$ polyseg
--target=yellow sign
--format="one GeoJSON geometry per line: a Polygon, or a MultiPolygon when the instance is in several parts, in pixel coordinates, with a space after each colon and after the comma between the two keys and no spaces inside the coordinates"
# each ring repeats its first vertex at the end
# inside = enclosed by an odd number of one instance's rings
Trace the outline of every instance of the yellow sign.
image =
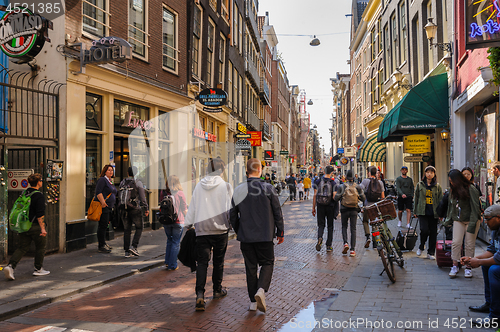
{"type": "Polygon", "coordinates": [[[416,154],[420,154],[424,153],[431,152],[431,143],[430,136],[424,135],[412,135],[408,136],[405,136],[403,140],[404,149],[404,153],[416,154]]]}
{"type": "Polygon", "coordinates": [[[247,128],[242,124],[238,122],[237,127],[238,131],[239,131],[245,134],[247,133],[247,128]]]}

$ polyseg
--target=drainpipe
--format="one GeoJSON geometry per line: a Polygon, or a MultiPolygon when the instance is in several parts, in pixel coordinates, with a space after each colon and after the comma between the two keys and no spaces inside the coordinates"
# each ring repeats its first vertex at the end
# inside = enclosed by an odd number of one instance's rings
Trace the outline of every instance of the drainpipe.
{"type": "MultiPolygon", "coordinates": [[[[453,98],[456,92],[457,88],[456,83],[457,69],[456,64],[453,60],[453,54],[450,60],[450,65],[452,72],[452,87],[450,96],[449,100],[450,104],[450,108],[449,112],[450,112],[450,123],[451,125],[451,120],[454,115],[453,104],[453,98]]],[[[452,51],[457,58],[458,54],[456,49],[454,49],[456,37],[455,34],[455,8],[456,6],[455,1],[452,1],[452,38],[450,42],[452,46],[452,51]]],[[[452,151],[453,147],[453,139],[452,139],[455,135],[454,136],[450,129],[450,143],[449,151],[452,151]]],[[[451,168],[451,160],[450,156],[447,157],[450,166],[451,168]]]]}

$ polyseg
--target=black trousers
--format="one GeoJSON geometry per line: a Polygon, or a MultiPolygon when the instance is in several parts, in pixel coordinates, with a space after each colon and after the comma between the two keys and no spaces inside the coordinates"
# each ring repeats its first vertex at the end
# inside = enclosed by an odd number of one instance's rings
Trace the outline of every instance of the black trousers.
{"type": "Polygon", "coordinates": [[[220,292],[222,288],[223,273],[224,265],[224,259],[227,248],[228,238],[228,233],[217,235],[213,235],[197,236],[196,239],[197,263],[196,278],[196,293],[204,293],[205,289],[208,266],[211,257],[211,253],[213,250],[213,268],[212,279],[214,292],[220,292]]]}
{"type": "Polygon", "coordinates": [[[99,248],[101,248],[105,246],[106,242],[105,240],[106,232],[109,222],[111,213],[111,209],[107,207],[102,209],[102,212],[101,217],[98,223],[98,228],[97,232],[98,244],[99,248]]]}
{"type": "Polygon", "coordinates": [[[334,220],[335,212],[335,207],[331,206],[321,205],[317,205],[317,215],[318,235],[318,239],[324,237],[325,221],[327,228],[327,235],[326,246],[331,246],[333,241],[334,220]]]}
{"type": "Polygon", "coordinates": [[[19,233],[19,246],[9,260],[9,264],[10,264],[14,270],[23,256],[29,251],[32,240],[35,244],[35,254],[34,265],[37,270],[41,269],[43,265],[44,258],[46,246],[46,237],[40,236],[41,232],[41,228],[39,224],[36,218],[31,227],[27,232],[19,233]]]}
{"type": "Polygon", "coordinates": [[[427,252],[430,256],[435,254],[437,237],[437,231],[438,219],[431,216],[423,216],[418,216],[420,225],[420,244],[419,249],[424,251],[424,246],[429,238],[428,250],[427,252]]]}
{"type": "Polygon", "coordinates": [[[254,297],[259,288],[263,288],[266,293],[269,289],[272,277],[274,266],[274,242],[266,242],[248,243],[240,242],[240,248],[244,258],[245,264],[247,284],[248,293],[251,303],[256,301],[254,297]],[[258,268],[259,264],[261,267],[259,275],[257,277],[258,268]]]}
{"type": "Polygon", "coordinates": [[[130,247],[131,234],[132,228],[132,224],[136,225],[135,226],[135,233],[132,242],[132,247],[137,248],[140,239],[142,234],[143,229],[143,225],[142,210],[132,210],[126,212],[123,219],[124,231],[124,251],[128,251],[130,247]]]}
{"type": "Polygon", "coordinates": [[[289,185],[288,188],[289,186],[290,201],[292,200],[296,200],[296,186],[294,185],[289,185]]]}
{"type": "Polygon", "coordinates": [[[356,242],[356,226],[358,215],[358,211],[354,209],[350,210],[341,211],[342,231],[343,242],[348,243],[347,229],[349,224],[350,224],[351,245],[350,248],[351,250],[355,250],[356,242]]]}

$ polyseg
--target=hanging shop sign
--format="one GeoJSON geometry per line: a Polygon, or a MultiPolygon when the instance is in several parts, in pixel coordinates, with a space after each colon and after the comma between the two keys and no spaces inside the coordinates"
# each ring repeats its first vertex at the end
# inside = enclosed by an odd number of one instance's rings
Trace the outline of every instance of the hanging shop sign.
{"type": "Polygon", "coordinates": [[[227,104],[227,94],[224,90],[216,88],[209,88],[201,91],[196,98],[202,105],[210,107],[220,107],[227,104]]]}
{"type": "Polygon", "coordinates": [[[25,190],[29,187],[28,178],[30,175],[34,173],[33,169],[26,170],[20,169],[11,169],[7,171],[8,190],[11,191],[21,191],[25,190]]]}
{"type": "Polygon", "coordinates": [[[246,134],[247,133],[247,129],[246,126],[242,125],[244,124],[238,123],[237,125],[237,129],[238,131],[244,133],[242,134],[246,134]]]}
{"type": "Polygon", "coordinates": [[[238,140],[235,145],[237,150],[251,150],[251,142],[245,139],[241,140],[238,140]]]}
{"type": "Polygon", "coordinates": [[[404,162],[410,163],[427,162],[431,160],[431,157],[429,156],[408,156],[404,157],[404,162]]]}
{"type": "Polygon", "coordinates": [[[43,48],[45,41],[50,42],[48,35],[48,29],[53,29],[52,22],[43,17],[38,14],[34,13],[27,8],[21,7],[15,7],[5,13],[0,21],[0,47],[3,53],[10,57],[12,61],[19,64],[29,62],[35,58],[43,48]]]}
{"type": "Polygon", "coordinates": [[[204,107],[203,110],[204,112],[213,113],[218,113],[223,111],[222,108],[212,108],[204,107]]]}
{"type": "Polygon", "coordinates": [[[268,160],[270,161],[274,160],[275,153],[274,150],[265,150],[264,153],[264,160],[268,160]]]}
{"type": "Polygon", "coordinates": [[[342,164],[344,166],[348,164],[350,160],[349,158],[343,157],[341,158],[340,159],[340,164],[342,164]]]}
{"type": "Polygon", "coordinates": [[[344,148],[337,148],[337,154],[343,154],[344,152],[344,148]]]}
{"type": "Polygon", "coordinates": [[[500,46],[500,26],[499,22],[500,14],[500,4],[499,0],[484,0],[480,1],[476,0],[466,0],[466,22],[465,26],[466,34],[466,49],[486,48],[496,46],[500,46]]]}
{"type": "Polygon", "coordinates": [[[92,42],[92,46],[89,50],[85,49],[85,44],[79,42],[80,48],[80,72],[85,73],[84,67],[88,64],[100,64],[114,62],[123,62],[132,59],[132,47],[127,41],[121,38],[112,36],[108,36],[92,42]]]}
{"type": "Polygon", "coordinates": [[[251,143],[251,146],[261,146],[262,144],[262,132],[260,131],[249,131],[246,133],[251,135],[252,136],[248,139],[251,143]]]}
{"type": "Polygon", "coordinates": [[[193,131],[193,136],[199,138],[204,139],[208,141],[215,142],[217,141],[217,136],[197,128],[194,128],[193,131]]]}
{"type": "Polygon", "coordinates": [[[280,155],[288,155],[289,153],[289,151],[287,150],[281,150],[280,153],[280,155]]]}
{"type": "Polygon", "coordinates": [[[134,111],[130,111],[126,113],[124,122],[122,125],[122,127],[136,128],[140,127],[145,130],[151,130],[153,126],[153,122],[149,120],[145,120],[136,118],[133,118],[134,111]]]}
{"type": "Polygon", "coordinates": [[[344,150],[344,156],[350,158],[355,157],[356,153],[356,151],[354,147],[345,147],[344,150]]]}
{"type": "Polygon", "coordinates": [[[431,143],[430,136],[424,135],[410,135],[403,138],[403,152],[413,154],[420,154],[424,153],[431,152],[431,143]]]}
{"type": "Polygon", "coordinates": [[[251,135],[249,134],[236,134],[235,137],[239,139],[246,139],[251,138],[251,135]]]}

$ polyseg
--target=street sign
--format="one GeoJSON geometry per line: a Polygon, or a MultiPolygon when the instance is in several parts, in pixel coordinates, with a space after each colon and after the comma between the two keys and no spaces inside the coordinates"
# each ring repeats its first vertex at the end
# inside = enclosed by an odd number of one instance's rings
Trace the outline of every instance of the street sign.
{"type": "Polygon", "coordinates": [[[288,155],[289,153],[289,151],[287,150],[281,150],[280,153],[280,155],[288,155]]]}
{"type": "Polygon", "coordinates": [[[349,159],[345,157],[343,157],[340,159],[340,163],[345,166],[346,165],[349,163],[349,159]]]}
{"type": "Polygon", "coordinates": [[[423,162],[427,162],[430,161],[431,157],[429,156],[407,156],[405,157],[404,158],[404,162],[413,163],[423,162]]]}
{"type": "Polygon", "coordinates": [[[265,150],[264,153],[264,160],[270,160],[268,161],[274,160],[274,150],[265,150]]]}
{"type": "Polygon", "coordinates": [[[337,148],[337,154],[343,154],[344,152],[344,148],[337,148]]]}
{"type": "Polygon", "coordinates": [[[251,135],[249,134],[236,134],[235,137],[239,139],[246,139],[251,138],[251,135]]]}
{"type": "Polygon", "coordinates": [[[244,140],[238,140],[236,143],[236,149],[239,150],[251,150],[251,142],[247,140],[243,139],[244,140]]]}
{"type": "Polygon", "coordinates": [[[7,176],[8,188],[9,191],[23,191],[28,188],[29,184],[27,178],[28,180],[29,175],[33,174],[34,172],[32,169],[28,170],[14,169],[10,169],[12,170],[8,170],[7,176]]]}

